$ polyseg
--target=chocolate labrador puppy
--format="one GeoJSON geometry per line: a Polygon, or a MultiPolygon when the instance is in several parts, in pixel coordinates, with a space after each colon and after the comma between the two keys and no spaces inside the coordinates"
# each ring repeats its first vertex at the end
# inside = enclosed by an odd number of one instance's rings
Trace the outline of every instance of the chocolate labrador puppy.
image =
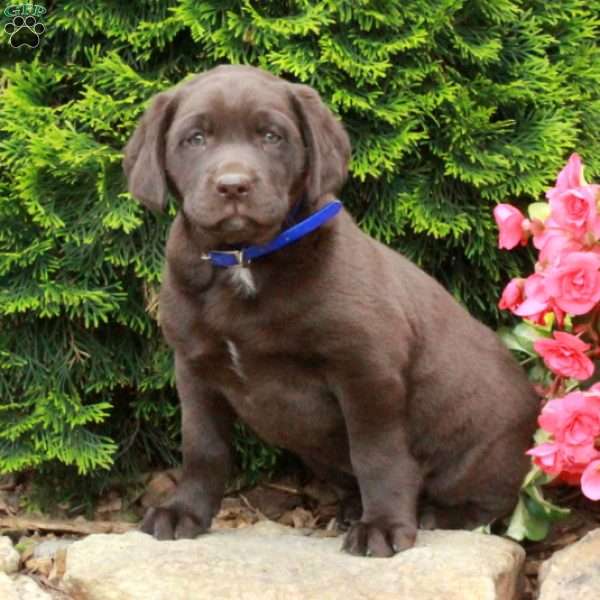
{"type": "Polygon", "coordinates": [[[159,539],[192,537],[207,530],[220,503],[232,464],[232,425],[239,417],[266,441],[295,452],[318,474],[344,489],[359,492],[363,513],[347,532],[343,548],[356,555],[389,556],[414,545],[419,515],[427,527],[468,527],[489,522],[510,512],[529,462],[524,454],[534,432],[538,402],[524,374],[493,332],[472,318],[438,283],[406,259],[363,233],[347,212],[331,201],[345,182],[351,147],[345,130],[311,87],[290,83],[261,70],[245,66],[220,66],[155,97],[125,149],[124,166],[131,194],[153,210],[162,210],[169,189],[180,205],[170,231],[160,302],[160,322],[165,338],[175,353],[176,382],[182,408],[183,476],[171,501],[148,512],[141,528],[159,539]],[[302,232],[292,244],[287,235],[294,226],[302,232]]]}

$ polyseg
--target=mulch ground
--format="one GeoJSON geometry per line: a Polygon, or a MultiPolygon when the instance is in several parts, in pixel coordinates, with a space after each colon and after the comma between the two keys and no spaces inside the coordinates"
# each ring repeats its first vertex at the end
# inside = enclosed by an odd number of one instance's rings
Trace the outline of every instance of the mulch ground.
{"type": "MultiPolygon", "coordinates": [[[[67,597],[60,592],[60,580],[64,571],[64,552],[58,554],[56,559],[35,558],[33,554],[35,546],[44,541],[62,537],[76,538],[95,533],[119,533],[135,528],[147,507],[158,503],[173,491],[178,475],[177,471],[166,471],[149,475],[137,494],[117,488],[107,491],[98,503],[92,519],[72,515],[68,506],[59,507],[52,515],[30,514],[21,508],[27,493],[27,482],[10,477],[0,478],[0,533],[11,536],[21,553],[21,572],[32,577],[58,600],[63,600],[67,597]]],[[[251,488],[233,490],[224,498],[221,509],[212,526],[219,528],[237,528],[253,524],[260,520],[269,519],[292,527],[317,529],[319,535],[332,535],[337,532],[336,516],[337,502],[335,494],[330,487],[314,479],[306,481],[304,474],[295,474],[259,484],[251,488]]],[[[600,503],[587,500],[574,488],[554,488],[547,492],[556,503],[571,508],[571,515],[553,527],[551,534],[541,542],[523,542],[527,557],[525,568],[526,584],[523,600],[535,600],[537,592],[537,579],[540,565],[555,552],[578,540],[591,530],[600,527],[600,503]]]]}

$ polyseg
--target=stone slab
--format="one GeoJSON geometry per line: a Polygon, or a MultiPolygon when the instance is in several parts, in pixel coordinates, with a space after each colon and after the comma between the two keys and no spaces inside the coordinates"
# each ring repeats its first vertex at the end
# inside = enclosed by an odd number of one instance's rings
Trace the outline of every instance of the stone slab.
{"type": "Polygon", "coordinates": [[[20,555],[14,547],[10,538],[6,536],[0,536],[0,572],[9,574],[17,571],[19,565],[20,555]]]}
{"type": "Polygon", "coordinates": [[[347,555],[340,550],[342,537],[328,538],[304,535],[301,531],[269,522],[263,522],[243,529],[213,531],[194,540],[158,541],[137,531],[121,535],[94,535],[73,544],[67,549],[66,572],[63,581],[66,590],[77,600],[221,600],[391,600],[516,600],[525,551],[517,544],[498,537],[463,531],[420,531],[415,547],[392,558],[364,558],[347,555]]]}
{"type": "Polygon", "coordinates": [[[600,600],[600,527],[590,532],[579,541],[557,552],[542,564],[539,575],[540,588],[538,600],[600,600]]]}

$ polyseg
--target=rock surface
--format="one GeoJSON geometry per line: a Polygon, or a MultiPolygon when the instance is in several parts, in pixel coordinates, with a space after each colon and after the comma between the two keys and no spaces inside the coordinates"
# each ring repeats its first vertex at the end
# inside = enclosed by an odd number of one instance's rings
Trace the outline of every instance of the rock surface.
{"type": "Polygon", "coordinates": [[[133,532],[122,535],[93,535],[70,546],[67,551],[66,570],[63,585],[75,600],[209,600],[308,600],[360,600],[512,600],[518,598],[517,589],[524,558],[523,548],[512,542],[493,536],[461,531],[420,531],[416,547],[389,559],[359,558],[340,552],[341,538],[329,538],[304,535],[302,531],[267,522],[243,529],[214,531],[195,540],[157,541],[143,533],[133,532]]]}
{"type": "Polygon", "coordinates": [[[539,574],[540,592],[537,600],[598,600],[600,596],[600,527],[588,534],[576,543],[557,552],[549,559],[543,563],[539,574]]]}
{"type": "Polygon", "coordinates": [[[0,573],[13,573],[17,571],[20,557],[18,552],[14,548],[11,539],[5,536],[0,536],[0,573]]]}
{"type": "Polygon", "coordinates": [[[2,572],[0,572],[0,597],[3,600],[20,600],[16,587],[13,581],[9,576],[2,572]]]}
{"type": "Polygon", "coordinates": [[[4,573],[0,573],[0,598],[3,600],[52,600],[50,595],[44,591],[31,579],[25,576],[18,576],[13,579],[4,573]]]}

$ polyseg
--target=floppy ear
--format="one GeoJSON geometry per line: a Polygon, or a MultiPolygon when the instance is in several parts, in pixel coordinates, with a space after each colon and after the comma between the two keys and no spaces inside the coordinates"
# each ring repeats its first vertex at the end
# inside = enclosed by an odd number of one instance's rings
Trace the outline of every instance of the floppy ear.
{"type": "Polygon", "coordinates": [[[337,194],[343,185],[347,177],[347,168],[351,152],[349,137],[344,128],[327,106],[323,102],[317,92],[309,86],[298,84],[292,84],[292,102],[300,121],[302,134],[308,153],[308,180],[307,185],[308,201],[314,203],[318,197],[326,193],[337,194]]]}
{"type": "Polygon", "coordinates": [[[128,189],[132,196],[154,211],[163,211],[166,205],[167,183],[165,168],[165,138],[172,119],[175,107],[174,94],[165,92],[157,95],[142,117],[136,129],[124,149],[123,169],[128,180],[128,189]]]}

